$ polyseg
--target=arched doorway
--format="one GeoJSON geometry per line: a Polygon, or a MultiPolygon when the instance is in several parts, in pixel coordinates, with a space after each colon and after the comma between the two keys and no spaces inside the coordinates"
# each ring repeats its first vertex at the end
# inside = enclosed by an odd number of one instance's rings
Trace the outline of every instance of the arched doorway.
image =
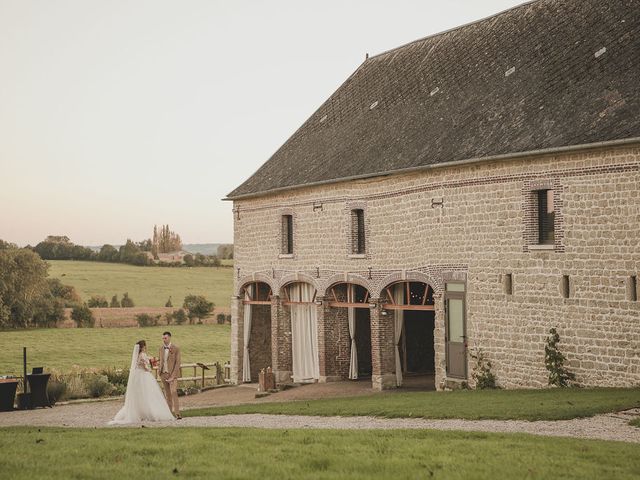
{"type": "Polygon", "coordinates": [[[434,332],[435,328],[435,307],[432,287],[426,283],[414,281],[399,281],[389,285],[382,291],[381,300],[383,310],[394,324],[394,334],[396,374],[397,386],[423,388],[434,388],[435,362],[434,332]]]}
{"type": "Polygon", "coordinates": [[[242,378],[243,382],[258,382],[259,370],[272,366],[271,304],[272,290],[270,286],[263,282],[251,282],[244,285],[241,291],[241,295],[243,307],[243,345],[242,378]]]}
{"type": "Polygon", "coordinates": [[[282,287],[283,300],[282,305],[288,309],[290,317],[291,331],[291,356],[293,381],[297,383],[306,383],[318,381],[319,373],[318,324],[316,298],[317,292],[314,286],[305,282],[294,282],[282,287]]]}
{"type": "Polygon", "coordinates": [[[347,378],[354,380],[371,377],[372,371],[371,320],[369,301],[370,294],[368,290],[360,285],[349,283],[339,283],[330,287],[327,291],[330,309],[337,309],[338,323],[341,327],[346,325],[345,332],[349,339],[349,357],[347,378]]]}

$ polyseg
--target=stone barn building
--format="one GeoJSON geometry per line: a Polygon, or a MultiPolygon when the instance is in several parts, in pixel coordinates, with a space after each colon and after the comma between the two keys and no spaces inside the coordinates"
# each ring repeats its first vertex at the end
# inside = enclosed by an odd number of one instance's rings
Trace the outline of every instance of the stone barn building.
{"type": "Polygon", "coordinates": [[[491,362],[499,385],[508,388],[545,386],[544,346],[550,327],[557,327],[568,365],[583,386],[628,386],[640,384],[640,311],[638,279],[640,256],[640,0],[538,0],[473,23],[409,43],[367,59],[255,174],[227,196],[233,203],[235,246],[234,295],[232,299],[232,375],[235,382],[256,381],[260,369],[272,366],[278,383],[368,379],[376,389],[395,387],[422,378],[439,388],[472,381],[473,355],[480,348],[491,362]]]}

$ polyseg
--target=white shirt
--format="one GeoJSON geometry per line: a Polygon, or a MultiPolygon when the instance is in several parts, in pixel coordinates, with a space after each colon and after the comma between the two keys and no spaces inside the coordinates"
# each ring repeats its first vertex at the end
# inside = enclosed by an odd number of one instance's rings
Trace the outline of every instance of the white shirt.
{"type": "Polygon", "coordinates": [[[164,352],[163,353],[163,369],[162,373],[168,373],[168,363],[169,349],[171,347],[171,343],[168,345],[163,345],[164,352]],[[166,347],[167,347],[169,348],[165,348],[166,347]]]}

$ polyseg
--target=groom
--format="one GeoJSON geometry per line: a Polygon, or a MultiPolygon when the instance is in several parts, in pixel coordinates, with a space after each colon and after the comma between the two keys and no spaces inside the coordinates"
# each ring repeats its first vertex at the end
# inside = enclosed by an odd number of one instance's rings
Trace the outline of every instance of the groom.
{"type": "Polygon", "coordinates": [[[159,369],[161,376],[162,383],[164,387],[166,399],[169,407],[177,419],[181,419],[178,402],[177,385],[180,374],[181,355],[178,347],[171,342],[171,333],[167,331],[162,334],[163,344],[159,351],[159,369]]]}

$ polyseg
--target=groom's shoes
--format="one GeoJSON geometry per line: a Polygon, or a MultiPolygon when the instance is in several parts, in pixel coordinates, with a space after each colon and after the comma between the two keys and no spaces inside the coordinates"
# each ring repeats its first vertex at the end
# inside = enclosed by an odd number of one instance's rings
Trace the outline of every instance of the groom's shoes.
{"type": "Polygon", "coordinates": [[[176,420],[181,420],[182,418],[183,417],[179,414],[178,414],[175,416],[176,420]]]}

